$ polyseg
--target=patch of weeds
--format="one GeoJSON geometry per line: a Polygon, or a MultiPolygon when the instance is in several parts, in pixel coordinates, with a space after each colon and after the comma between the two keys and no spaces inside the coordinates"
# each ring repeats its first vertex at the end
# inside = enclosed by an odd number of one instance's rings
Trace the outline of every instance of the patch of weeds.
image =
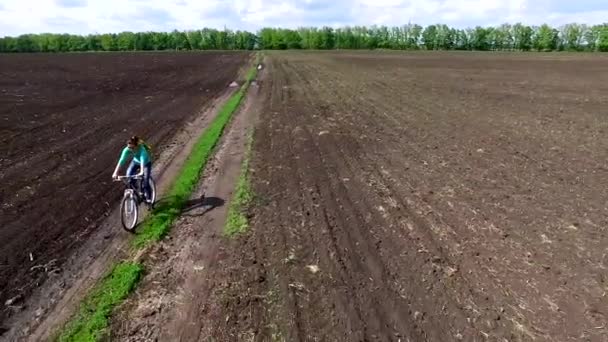
{"type": "Polygon", "coordinates": [[[247,230],[249,224],[247,215],[247,211],[254,197],[250,181],[249,166],[253,136],[253,131],[250,131],[245,156],[241,168],[241,173],[237,181],[235,192],[228,211],[226,223],[224,230],[225,235],[232,236],[243,233],[247,230]]]}
{"type": "Polygon", "coordinates": [[[267,292],[266,299],[267,311],[269,323],[266,327],[270,336],[271,341],[285,341],[285,339],[279,324],[280,320],[278,314],[280,302],[280,291],[276,283],[271,279],[268,280],[271,284],[267,292]]]}

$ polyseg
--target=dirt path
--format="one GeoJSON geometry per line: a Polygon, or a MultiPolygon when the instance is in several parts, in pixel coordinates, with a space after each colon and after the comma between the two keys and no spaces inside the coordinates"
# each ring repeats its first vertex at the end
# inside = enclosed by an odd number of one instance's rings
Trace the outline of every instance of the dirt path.
{"type": "Polygon", "coordinates": [[[112,332],[108,339],[114,341],[146,341],[150,340],[167,341],[194,341],[203,340],[212,328],[205,317],[209,312],[209,299],[214,293],[216,285],[223,281],[218,276],[218,260],[224,258],[226,238],[222,236],[226,215],[232,194],[240,172],[247,141],[247,135],[259,108],[257,100],[260,89],[258,81],[250,86],[246,99],[240,110],[234,116],[223,137],[219,148],[205,170],[202,183],[193,196],[189,207],[175,225],[168,237],[156,248],[145,257],[144,262],[149,271],[135,293],[127,300],[113,319],[112,332]]]}
{"type": "MultiPolygon", "coordinates": [[[[62,272],[57,273],[25,303],[27,309],[12,318],[8,323],[13,328],[1,337],[3,341],[14,341],[18,340],[39,341],[47,340],[56,328],[60,326],[68,319],[90,287],[104,275],[109,264],[126,256],[126,251],[132,235],[122,230],[117,206],[93,235],[65,264],[62,272]]],[[[183,127],[173,138],[155,163],[153,173],[156,177],[159,196],[162,196],[189,154],[197,138],[215,117],[219,107],[234,93],[235,89],[227,89],[218,97],[208,103],[192,121],[186,123],[183,127]]]]}

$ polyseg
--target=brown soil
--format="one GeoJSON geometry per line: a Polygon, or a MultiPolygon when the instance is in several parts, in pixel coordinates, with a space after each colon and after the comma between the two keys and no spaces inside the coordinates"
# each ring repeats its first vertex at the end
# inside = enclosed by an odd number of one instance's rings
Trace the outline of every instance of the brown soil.
{"type": "Polygon", "coordinates": [[[213,259],[215,292],[200,304],[199,318],[188,316],[200,333],[182,340],[275,341],[604,341],[608,340],[607,254],[608,140],[602,138],[608,130],[608,60],[605,56],[486,54],[279,53],[270,55],[263,94],[264,105],[256,132],[252,165],[256,205],[250,233],[231,244],[213,259]]]}
{"type": "MultiPolygon", "coordinates": [[[[0,94],[1,138],[0,180],[4,185],[0,193],[2,207],[0,239],[3,243],[0,253],[0,323],[24,307],[33,289],[41,285],[49,275],[62,274],[61,269],[79,263],[75,261],[66,266],[65,261],[93,234],[99,245],[114,235],[106,230],[103,237],[93,233],[101,231],[102,221],[111,213],[121,194],[121,189],[109,179],[120,149],[126,138],[134,133],[144,137],[154,146],[156,158],[165,165],[154,169],[165,172],[166,167],[184,148],[184,141],[172,139],[180,127],[225,90],[247,58],[247,53],[197,53],[183,54],[161,53],[126,54],[12,55],[0,58],[0,94]],[[10,305],[4,305],[9,298],[18,298],[10,305]]],[[[115,225],[108,230],[119,232],[120,226],[115,225]]],[[[8,327],[0,325],[3,332],[8,327]]],[[[92,255],[83,255],[90,260],[92,255]]]]}
{"type": "Polygon", "coordinates": [[[168,237],[144,260],[148,271],[140,287],[113,317],[111,341],[604,341],[608,340],[607,230],[608,141],[601,138],[608,129],[608,58],[601,55],[564,55],[469,53],[270,53],[257,90],[249,94],[245,110],[238,115],[187,211],[168,237]],[[249,232],[233,240],[220,236],[245,143],[246,115],[257,115],[251,167],[255,197],[249,232]]]}

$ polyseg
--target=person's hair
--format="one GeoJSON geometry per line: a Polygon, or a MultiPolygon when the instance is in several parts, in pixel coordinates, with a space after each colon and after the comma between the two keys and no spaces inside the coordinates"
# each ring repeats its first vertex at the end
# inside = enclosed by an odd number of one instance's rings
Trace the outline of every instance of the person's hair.
{"type": "Polygon", "coordinates": [[[142,146],[149,152],[153,151],[152,150],[151,146],[147,144],[144,140],[137,136],[131,136],[127,142],[127,143],[135,146],[136,147],[141,145],[142,146]]]}
{"type": "Polygon", "coordinates": [[[138,146],[141,140],[138,136],[133,136],[128,140],[128,144],[132,144],[133,145],[138,146]]]}

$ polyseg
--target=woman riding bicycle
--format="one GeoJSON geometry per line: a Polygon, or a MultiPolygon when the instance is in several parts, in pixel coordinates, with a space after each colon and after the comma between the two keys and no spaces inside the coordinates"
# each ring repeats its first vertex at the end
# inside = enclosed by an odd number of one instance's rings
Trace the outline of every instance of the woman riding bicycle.
{"type": "MultiPolygon", "coordinates": [[[[150,148],[142,139],[137,136],[133,136],[128,140],[127,145],[122,151],[118,162],[112,176],[114,179],[118,178],[117,173],[119,168],[124,165],[128,158],[132,156],[133,158],[127,170],[126,175],[130,177],[135,175],[138,170],[137,176],[143,176],[143,188],[146,202],[149,202],[151,196],[150,195],[149,180],[152,169],[152,164],[150,152],[150,148]]],[[[133,179],[130,179],[130,184],[135,188],[135,183],[133,179]]]]}

